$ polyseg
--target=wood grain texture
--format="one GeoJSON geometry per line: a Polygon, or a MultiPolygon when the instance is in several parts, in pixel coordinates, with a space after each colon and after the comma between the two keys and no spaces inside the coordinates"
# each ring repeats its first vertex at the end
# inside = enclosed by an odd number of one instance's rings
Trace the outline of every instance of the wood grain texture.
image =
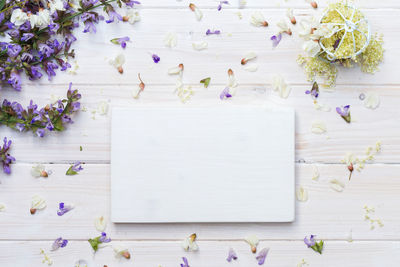
{"type": "MultiPolygon", "coordinates": [[[[78,75],[59,74],[49,83],[45,78],[38,82],[24,81],[23,92],[17,93],[7,88],[0,91],[0,99],[17,100],[27,105],[30,99],[44,105],[50,101],[49,95],[64,96],[71,80],[83,93],[83,105],[88,109],[75,117],[76,122],[65,132],[41,139],[0,127],[0,137],[9,136],[14,142],[11,152],[18,160],[11,176],[0,175],[0,203],[6,204],[6,210],[0,213],[0,262],[2,266],[31,267],[41,266],[40,248],[50,249],[52,241],[60,236],[71,240],[67,247],[50,254],[54,261],[53,266],[72,266],[75,261],[81,258],[89,260],[95,266],[178,266],[182,256],[187,256],[191,266],[228,266],[225,260],[229,246],[236,249],[240,261],[228,265],[240,266],[258,266],[243,238],[255,233],[262,241],[259,248],[269,246],[271,250],[265,266],[295,266],[304,257],[311,266],[397,267],[399,262],[400,216],[397,211],[400,203],[400,112],[398,106],[400,101],[399,50],[399,28],[396,23],[400,13],[400,0],[361,0],[356,2],[369,18],[374,32],[379,31],[385,35],[385,61],[381,66],[381,71],[373,75],[361,73],[359,69],[347,70],[340,69],[335,93],[322,92],[319,101],[331,107],[331,112],[315,111],[311,98],[303,93],[310,87],[302,70],[295,61],[301,49],[296,26],[292,37],[285,36],[277,48],[273,50],[269,37],[277,31],[276,23],[285,17],[286,7],[293,7],[298,21],[323,10],[314,10],[304,0],[249,0],[246,9],[237,9],[238,1],[233,1],[220,12],[216,10],[217,2],[212,0],[193,1],[203,10],[204,17],[201,22],[196,21],[195,16],[187,7],[190,1],[157,0],[144,2],[139,9],[142,19],[138,24],[99,25],[97,35],[77,34],[79,41],[74,45],[79,66],[78,75]],[[116,107],[139,106],[179,106],[183,105],[174,93],[176,77],[167,75],[168,68],[185,63],[183,82],[193,87],[195,94],[185,105],[204,108],[224,105],[293,107],[297,110],[296,141],[296,182],[309,190],[308,202],[296,204],[296,222],[287,224],[163,224],[114,225],[109,222],[107,230],[115,245],[123,244],[132,250],[133,261],[116,260],[110,247],[105,248],[94,256],[86,239],[98,235],[94,227],[94,218],[103,215],[110,219],[110,117],[92,113],[103,100],[116,107]],[[347,151],[363,156],[367,147],[382,140],[382,153],[360,173],[355,172],[351,182],[346,182],[348,171],[340,162],[347,151]],[[218,97],[226,82],[228,67],[233,69],[239,83],[237,94],[232,100],[221,103],[218,97]],[[281,74],[293,86],[289,99],[281,99],[270,89],[273,74],[281,74]],[[302,239],[309,233],[327,241],[322,257],[304,246],[302,239]],[[198,233],[200,250],[197,254],[185,254],[180,247],[180,241],[193,232],[198,233]],[[381,103],[379,108],[373,111],[365,108],[358,97],[362,92],[374,92],[380,95],[381,103]],[[368,221],[364,221],[363,205],[376,207],[376,218],[381,218],[385,226],[371,231],[368,221]],[[256,51],[259,68],[255,73],[245,71],[239,62],[247,51],[256,51]],[[30,176],[31,165],[42,162],[55,173],[47,179],[36,179],[30,176]],[[47,199],[48,207],[33,216],[29,213],[31,197],[38,193],[47,199]],[[354,122],[349,126],[335,113],[334,107],[350,103],[354,122]],[[257,28],[250,25],[249,16],[257,10],[262,12],[270,24],[269,28],[257,28]],[[126,56],[125,74],[121,75],[106,61],[120,53],[126,56]],[[71,163],[77,160],[86,161],[85,170],[77,176],[70,177],[63,175],[71,163]],[[138,85],[137,75],[140,71],[147,87],[138,102],[132,98],[132,89],[138,85]],[[317,119],[326,122],[328,132],[324,135],[313,135],[310,130],[312,122],[317,119]],[[56,216],[57,204],[62,201],[76,204],[76,209],[61,217],[56,216]],[[178,46],[171,49],[164,46],[164,35],[170,31],[178,34],[178,46]],[[110,43],[110,39],[128,35],[132,41],[125,50],[110,43]],[[329,182],[333,177],[345,183],[345,190],[340,194],[330,188],[329,182]],[[206,40],[210,47],[203,51],[194,51],[191,43],[206,40]],[[312,181],[312,162],[318,166],[321,176],[318,182],[312,181]],[[200,79],[211,76],[211,88],[205,89],[199,85],[200,79]],[[221,36],[204,36],[208,28],[222,30],[221,36]],[[151,52],[161,56],[161,62],[155,66],[151,59],[151,52]],[[352,243],[345,242],[351,230],[356,241],[352,243]],[[242,13],[243,19],[238,18],[237,12],[242,13]]],[[[318,5],[323,8],[328,1],[320,0],[318,5]]]]}
{"type": "Polygon", "coordinates": [[[309,200],[304,203],[296,202],[296,221],[292,223],[210,224],[111,224],[109,220],[110,216],[110,168],[108,164],[86,164],[83,171],[78,176],[65,176],[65,172],[69,166],[61,164],[45,165],[54,172],[48,179],[30,177],[31,164],[17,164],[11,177],[1,178],[0,201],[8,206],[5,212],[0,213],[0,240],[26,240],[55,239],[61,234],[74,239],[85,239],[95,234],[94,221],[97,216],[106,216],[109,221],[107,231],[113,238],[128,240],[180,240],[195,231],[201,240],[242,239],[251,234],[257,234],[261,239],[272,240],[287,239],[302,240],[305,235],[313,233],[324,239],[346,240],[351,229],[355,240],[400,240],[399,226],[400,214],[395,212],[400,202],[398,195],[400,194],[400,166],[383,164],[368,165],[362,173],[355,173],[351,182],[347,182],[348,172],[344,165],[317,165],[321,175],[319,182],[312,181],[312,164],[297,164],[296,171],[297,186],[301,185],[308,190],[309,200]],[[372,217],[382,219],[385,226],[370,230],[370,225],[364,218],[363,205],[368,205],[376,208],[376,214],[372,217]],[[33,216],[29,213],[31,198],[36,193],[47,199],[48,207],[33,216]],[[59,202],[74,203],[76,208],[60,218],[56,213],[59,202]],[[342,194],[330,189],[329,181],[334,178],[343,182],[346,186],[342,194]]]}
{"type": "MultiPolygon", "coordinates": [[[[195,253],[185,253],[178,242],[170,241],[158,242],[152,241],[138,242],[126,241],[122,242],[116,241],[111,242],[116,246],[122,246],[129,249],[132,257],[129,261],[125,259],[115,259],[112,247],[101,248],[94,256],[88,241],[71,241],[68,246],[57,251],[48,253],[54,262],[52,266],[61,267],[71,267],[78,259],[85,259],[92,266],[101,266],[105,265],[112,266],[153,266],[174,267],[179,265],[183,256],[187,257],[190,266],[205,267],[236,266],[249,267],[258,265],[254,255],[250,251],[250,247],[243,241],[216,242],[204,241],[198,242],[200,250],[195,253]],[[234,248],[238,256],[238,260],[230,263],[225,261],[230,247],[234,248]]],[[[275,266],[279,267],[296,266],[303,258],[312,266],[334,267],[341,266],[364,267],[379,267],[383,265],[389,267],[398,267],[400,247],[399,242],[381,242],[371,241],[350,243],[342,241],[326,241],[324,254],[320,255],[308,248],[300,241],[266,241],[260,243],[258,248],[270,247],[270,251],[263,266],[275,266]]],[[[51,246],[51,241],[40,241],[36,242],[26,241],[2,241],[0,245],[1,253],[0,262],[12,262],[14,266],[34,267],[47,265],[41,263],[43,258],[40,254],[40,247],[48,251],[51,246]],[[20,256],[23,251],[24,257],[20,256]],[[18,251],[13,249],[19,247],[18,251]]]]}

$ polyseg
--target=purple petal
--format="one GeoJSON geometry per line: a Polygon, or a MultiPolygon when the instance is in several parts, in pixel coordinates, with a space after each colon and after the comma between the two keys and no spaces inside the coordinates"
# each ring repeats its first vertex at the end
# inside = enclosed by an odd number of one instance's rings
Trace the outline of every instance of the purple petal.
{"type": "Polygon", "coordinates": [[[277,47],[279,44],[282,38],[282,34],[280,32],[278,35],[274,35],[269,39],[271,39],[273,43],[273,47],[277,47]]]}
{"type": "Polygon", "coordinates": [[[268,256],[269,248],[265,248],[263,249],[259,252],[259,254],[256,258],[258,262],[259,265],[263,265],[265,261],[267,254],[268,256]]]}
{"type": "Polygon", "coordinates": [[[230,262],[233,260],[231,259],[235,260],[237,259],[237,255],[235,251],[231,248],[230,247],[228,254],[227,261],[230,262]]]}

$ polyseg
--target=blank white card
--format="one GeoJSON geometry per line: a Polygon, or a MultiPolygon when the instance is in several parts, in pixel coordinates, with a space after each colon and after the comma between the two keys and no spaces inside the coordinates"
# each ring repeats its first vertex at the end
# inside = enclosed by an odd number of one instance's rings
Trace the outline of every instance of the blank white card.
{"type": "Polygon", "coordinates": [[[179,108],[157,107],[113,108],[112,113],[111,171],[111,220],[116,223],[148,223],[197,222],[289,222],[294,220],[295,212],[295,165],[295,115],[292,109],[275,111],[268,110],[261,108],[224,106],[217,108],[179,108]]]}

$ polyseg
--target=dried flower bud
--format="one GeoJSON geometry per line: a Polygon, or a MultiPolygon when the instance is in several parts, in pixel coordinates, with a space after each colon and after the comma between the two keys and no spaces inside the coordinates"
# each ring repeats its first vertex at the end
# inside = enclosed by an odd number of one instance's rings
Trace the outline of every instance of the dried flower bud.
{"type": "Polygon", "coordinates": [[[195,241],[197,237],[196,233],[194,233],[189,236],[189,237],[192,243],[193,242],[195,241]]]}
{"type": "Polygon", "coordinates": [[[263,27],[267,27],[269,25],[267,21],[264,21],[262,24],[263,27]]]}
{"type": "Polygon", "coordinates": [[[124,70],[123,70],[122,66],[119,66],[118,68],[118,72],[121,74],[123,74],[124,70]]]}
{"type": "Polygon", "coordinates": [[[228,75],[231,76],[234,74],[232,69],[229,69],[228,71],[228,75]]]}
{"type": "Polygon", "coordinates": [[[49,176],[47,172],[43,170],[41,173],[41,177],[47,178],[49,176]]]}
{"type": "Polygon", "coordinates": [[[350,172],[349,177],[349,181],[351,178],[352,174],[354,170],[353,162],[352,164],[351,162],[349,166],[348,164],[348,169],[350,172]]]}
{"type": "Polygon", "coordinates": [[[125,22],[129,21],[129,17],[127,16],[123,16],[123,22],[125,22]]]}
{"type": "Polygon", "coordinates": [[[312,7],[316,9],[317,7],[318,9],[318,5],[315,1],[311,1],[311,3],[310,3],[312,7]]]}
{"type": "Polygon", "coordinates": [[[50,105],[46,105],[44,109],[46,110],[44,111],[49,111],[50,109],[50,105]]]}
{"type": "Polygon", "coordinates": [[[195,11],[196,7],[196,5],[192,3],[191,4],[190,2],[189,7],[192,11],[195,11]]]}
{"type": "Polygon", "coordinates": [[[182,72],[184,70],[184,66],[183,63],[180,63],[178,67],[181,69],[182,72]]]}
{"type": "Polygon", "coordinates": [[[127,259],[130,259],[131,257],[130,253],[127,251],[126,251],[122,253],[122,256],[127,259]]]}
{"type": "Polygon", "coordinates": [[[252,253],[256,253],[257,249],[255,246],[251,246],[251,251],[252,253]]]}
{"type": "Polygon", "coordinates": [[[31,207],[30,212],[32,215],[36,213],[37,210],[33,208],[32,209],[31,207]]]}

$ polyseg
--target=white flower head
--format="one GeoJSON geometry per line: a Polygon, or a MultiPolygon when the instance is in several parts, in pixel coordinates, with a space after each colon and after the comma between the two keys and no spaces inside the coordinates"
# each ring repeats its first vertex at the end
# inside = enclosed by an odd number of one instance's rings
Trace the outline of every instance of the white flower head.
{"type": "Polygon", "coordinates": [[[251,15],[251,17],[250,22],[255,26],[259,27],[264,26],[262,27],[266,27],[268,26],[268,22],[266,21],[264,16],[261,12],[257,11],[251,15]]]}
{"type": "Polygon", "coordinates": [[[51,176],[52,171],[46,171],[45,166],[41,164],[39,164],[34,166],[33,166],[31,170],[31,175],[36,178],[42,177],[47,178],[50,174],[51,176]]]}
{"type": "Polygon", "coordinates": [[[279,32],[282,33],[287,33],[288,35],[292,35],[292,32],[286,21],[283,19],[281,20],[277,23],[278,28],[280,29],[279,32]]]}
{"type": "Polygon", "coordinates": [[[379,95],[378,95],[374,93],[366,93],[364,101],[364,106],[367,108],[371,109],[375,109],[379,106],[380,102],[380,100],[379,95]]]}
{"type": "Polygon", "coordinates": [[[310,57],[314,57],[318,55],[321,50],[321,48],[318,42],[313,40],[309,40],[303,43],[303,49],[310,57]]]}
{"type": "Polygon", "coordinates": [[[310,19],[304,19],[300,21],[300,25],[301,29],[299,32],[299,36],[305,40],[308,41],[306,40],[314,39],[316,36],[313,35],[313,32],[320,27],[320,23],[317,18],[313,17],[310,19]]]}
{"type": "Polygon", "coordinates": [[[20,9],[18,8],[16,9],[14,9],[10,19],[10,22],[17,26],[21,26],[23,24],[27,21],[29,20],[29,18],[27,14],[20,9]]]}
{"type": "Polygon", "coordinates": [[[133,24],[141,20],[141,18],[139,12],[138,12],[133,9],[129,9],[126,13],[127,14],[123,17],[123,21],[127,21],[131,24],[133,24]]]}
{"type": "Polygon", "coordinates": [[[31,214],[34,214],[37,210],[41,210],[45,208],[46,208],[47,204],[45,199],[38,195],[34,195],[32,198],[31,204],[31,208],[30,210],[31,214]]]}
{"type": "Polygon", "coordinates": [[[258,244],[259,244],[259,240],[257,236],[253,235],[251,235],[247,237],[246,236],[245,241],[250,245],[252,253],[256,253],[258,244]]]}
{"type": "Polygon", "coordinates": [[[64,11],[66,10],[64,6],[64,1],[62,0],[53,0],[49,2],[51,13],[53,13],[57,10],[60,11],[64,11]]]}
{"type": "Polygon", "coordinates": [[[284,79],[281,75],[275,75],[273,78],[272,86],[273,90],[278,92],[280,97],[282,98],[286,98],[289,96],[291,89],[286,83],[284,79]]]}
{"type": "Polygon", "coordinates": [[[195,4],[191,3],[190,2],[189,7],[195,14],[198,21],[200,21],[202,19],[203,15],[202,11],[201,11],[195,4]]]}
{"type": "Polygon", "coordinates": [[[197,251],[198,249],[198,245],[196,244],[196,240],[197,236],[195,233],[186,238],[182,241],[182,246],[185,251],[197,251]]]}
{"type": "Polygon", "coordinates": [[[123,69],[122,67],[125,62],[125,58],[123,54],[120,54],[116,56],[115,59],[113,59],[109,60],[109,64],[115,67],[121,74],[123,73],[123,69]]]}
{"type": "Polygon", "coordinates": [[[115,252],[115,257],[118,258],[125,257],[123,258],[130,259],[131,257],[131,256],[128,249],[120,246],[113,246],[114,254],[115,252]]]}
{"type": "Polygon", "coordinates": [[[96,230],[100,232],[104,232],[104,231],[106,228],[107,223],[104,217],[105,216],[100,216],[95,219],[95,224],[94,222],[96,230]]]}
{"type": "Polygon", "coordinates": [[[172,32],[170,32],[166,34],[164,41],[165,46],[169,47],[171,48],[176,46],[177,44],[177,34],[172,32]]]}
{"type": "Polygon", "coordinates": [[[300,186],[299,186],[296,191],[296,197],[298,201],[302,202],[306,202],[308,199],[308,192],[304,187],[300,186]]]}
{"type": "Polygon", "coordinates": [[[30,15],[29,17],[30,23],[32,28],[37,27],[42,28],[47,27],[50,23],[50,14],[49,10],[45,9],[41,9],[43,10],[39,10],[39,12],[35,15],[30,15]]]}
{"type": "Polygon", "coordinates": [[[253,51],[246,53],[244,57],[242,58],[241,63],[243,65],[244,65],[249,61],[256,58],[257,56],[258,55],[254,52],[253,51]]]}
{"type": "Polygon", "coordinates": [[[312,124],[311,128],[311,132],[315,134],[322,134],[326,132],[327,130],[325,123],[321,121],[314,121],[312,124]]]}
{"type": "Polygon", "coordinates": [[[200,41],[202,42],[192,43],[193,50],[194,49],[199,51],[204,50],[208,48],[208,43],[204,41],[200,41]]]}

